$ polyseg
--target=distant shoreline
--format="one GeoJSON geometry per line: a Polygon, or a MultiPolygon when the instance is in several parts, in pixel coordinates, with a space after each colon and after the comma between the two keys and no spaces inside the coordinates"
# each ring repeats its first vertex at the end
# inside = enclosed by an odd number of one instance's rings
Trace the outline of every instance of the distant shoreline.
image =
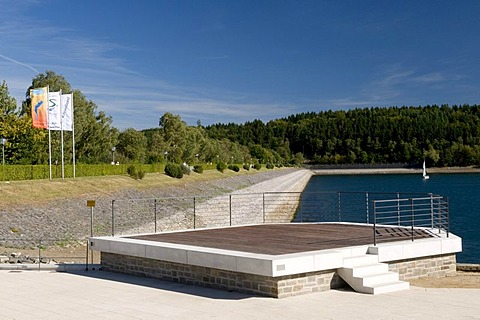
{"type": "MultiPolygon", "coordinates": [[[[397,168],[354,168],[350,169],[310,169],[316,175],[351,175],[374,174],[421,174],[423,169],[397,168]]],[[[480,173],[480,168],[468,167],[447,167],[443,168],[429,168],[427,173],[437,174],[460,173],[480,173]]]]}

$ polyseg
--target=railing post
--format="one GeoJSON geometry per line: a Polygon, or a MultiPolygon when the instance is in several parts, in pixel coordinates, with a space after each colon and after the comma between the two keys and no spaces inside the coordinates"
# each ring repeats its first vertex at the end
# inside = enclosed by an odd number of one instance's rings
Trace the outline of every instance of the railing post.
{"type": "Polygon", "coordinates": [[[397,191],[397,225],[400,226],[401,226],[401,222],[400,205],[400,195],[397,191]]]}
{"type": "Polygon", "coordinates": [[[449,200],[447,196],[445,199],[446,208],[446,212],[447,228],[447,239],[449,236],[450,225],[449,210],[449,200]]]}
{"type": "Polygon", "coordinates": [[[368,225],[369,223],[369,194],[370,193],[366,192],[366,219],[368,225]]]}
{"type": "Polygon", "coordinates": [[[39,260],[39,272],[41,269],[41,252],[42,240],[40,239],[38,244],[39,260]]]}
{"type": "Polygon", "coordinates": [[[303,223],[303,195],[304,194],[300,193],[300,223],[303,223]]]}
{"type": "Polygon", "coordinates": [[[229,208],[230,222],[230,226],[232,226],[232,195],[229,195],[229,208]]]}
{"type": "MultiPolygon", "coordinates": [[[[85,262],[85,270],[88,271],[89,269],[88,260],[88,256],[90,244],[90,239],[87,239],[86,253],[85,262]]],[[[40,264],[40,261],[39,262],[40,264]]]]}
{"type": "Polygon", "coordinates": [[[157,199],[154,199],[154,233],[157,233],[157,199]]]}
{"type": "Polygon", "coordinates": [[[337,192],[338,200],[338,222],[341,222],[341,193],[339,192],[337,192]]]}
{"type": "MultiPolygon", "coordinates": [[[[435,228],[434,227],[434,213],[433,198],[433,194],[430,193],[430,205],[431,221],[431,229],[435,228]]],[[[441,220],[439,221],[440,223],[441,225],[441,220]]]]}
{"type": "Polygon", "coordinates": [[[413,202],[414,202],[413,198],[410,199],[411,209],[411,227],[412,237],[412,241],[414,241],[414,207],[413,202]]]}
{"type": "Polygon", "coordinates": [[[303,223],[303,194],[301,193],[299,198],[300,204],[300,222],[303,223]]]}
{"type": "Polygon", "coordinates": [[[112,214],[111,221],[111,231],[113,237],[115,233],[114,224],[114,206],[115,200],[112,200],[111,210],[112,214]]]}
{"type": "Polygon", "coordinates": [[[193,197],[193,228],[195,231],[196,227],[196,197],[193,197]]]}
{"type": "Polygon", "coordinates": [[[265,224],[266,218],[265,203],[265,193],[262,193],[263,198],[262,203],[262,208],[263,220],[263,224],[265,224]]]}
{"type": "Polygon", "coordinates": [[[438,220],[439,228],[439,233],[441,233],[441,230],[443,226],[444,228],[443,215],[442,202],[442,198],[438,198],[438,210],[438,216],[439,222],[438,220]]]}
{"type": "Polygon", "coordinates": [[[373,232],[374,246],[376,246],[376,201],[373,201],[373,232]]]}

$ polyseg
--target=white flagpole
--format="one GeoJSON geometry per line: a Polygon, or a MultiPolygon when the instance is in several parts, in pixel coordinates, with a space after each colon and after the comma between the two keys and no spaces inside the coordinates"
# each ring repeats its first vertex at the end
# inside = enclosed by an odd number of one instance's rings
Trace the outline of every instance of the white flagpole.
{"type": "Polygon", "coordinates": [[[60,117],[61,143],[61,157],[62,175],[62,180],[64,180],[64,145],[63,126],[63,118],[62,105],[62,101],[61,97],[62,95],[62,91],[60,88],[60,101],[59,105],[60,117]]]}
{"type": "Polygon", "coordinates": [[[46,111],[47,117],[48,138],[49,144],[49,180],[52,180],[52,170],[51,151],[51,132],[49,122],[49,104],[50,102],[48,96],[49,90],[49,86],[47,86],[47,101],[46,105],[47,109],[46,111]]]}
{"type": "Polygon", "coordinates": [[[74,180],[76,176],[75,161],[75,133],[74,135],[75,130],[74,129],[75,125],[74,116],[74,106],[73,91],[72,93],[72,105],[71,110],[72,128],[72,148],[73,156],[72,154],[73,166],[73,176],[74,180]]]}

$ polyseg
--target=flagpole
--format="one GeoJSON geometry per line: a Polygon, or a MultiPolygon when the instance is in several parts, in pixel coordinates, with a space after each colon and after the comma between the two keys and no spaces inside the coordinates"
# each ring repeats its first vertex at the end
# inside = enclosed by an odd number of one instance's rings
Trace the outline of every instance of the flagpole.
{"type": "Polygon", "coordinates": [[[49,151],[49,180],[52,180],[52,170],[51,151],[51,132],[49,122],[49,99],[48,95],[49,91],[49,84],[47,87],[47,101],[46,108],[47,123],[48,133],[49,151]]]}
{"type": "Polygon", "coordinates": [[[60,131],[61,137],[61,157],[62,175],[62,180],[64,180],[64,144],[63,125],[63,118],[62,105],[62,101],[61,97],[62,95],[62,91],[61,89],[59,90],[60,94],[60,101],[59,105],[60,117],[60,127],[61,133],[60,131]]]}
{"type": "Polygon", "coordinates": [[[74,126],[75,128],[74,113],[74,106],[73,91],[72,93],[72,106],[71,110],[72,128],[72,150],[73,154],[72,158],[73,162],[73,177],[75,180],[76,175],[75,162],[75,133],[74,126]]]}

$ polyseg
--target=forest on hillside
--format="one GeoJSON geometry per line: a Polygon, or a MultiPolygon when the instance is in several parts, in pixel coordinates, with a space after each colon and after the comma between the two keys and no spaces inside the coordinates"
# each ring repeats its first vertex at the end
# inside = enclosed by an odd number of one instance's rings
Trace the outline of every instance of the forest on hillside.
{"type": "Polygon", "coordinates": [[[282,155],[300,153],[313,164],[380,164],[393,163],[416,164],[421,163],[425,158],[429,165],[440,166],[467,166],[480,164],[480,105],[449,106],[440,106],[372,108],[303,113],[272,121],[265,124],[258,120],[240,125],[234,124],[218,124],[207,127],[208,135],[214,138],[226,137],[243,145],[253,146],[257,145],[274,150],[282,155]]]}
{"type": "MultiPolygon", "coordinates": [[[[123,163],[161,163],[170,162],[195,164],[200,163],[257,163],[272,164],[277,166],[309,164],[389,164],[393,163],[416,165],[426,160],[429,166],[461,166],[480,165],[480,106],[476,105],[367,108],[302,113],[266,122],[255,120],[241,124],[232,123],[203,126],[199,123],[195,126],[189,126],[179,116],[169,112],[159,116],[159,127],[139,131],[131,127],[121,131],[112,126],[112,118],[102,111],[79,90],[73,89],[64,77],[51,71],[36,76],[27,90],[21,108],[17,111],[16,102],[10,95],[5,80],[0,86],[0,137],[7,139],[4,148],[6,164],[45,164],[48,160],[48,131],[32,127],[29,92],[31,88],[49,86],[51,91],[74,92],[74,114],[76,159],[78,163],[110,163],[113,157],[123,163]]],[[[52,159],[61,159],[60,131],[52,131],[52,159]]],[[[65,150],[72,150],[71,132],[64,132],[65,150]]],[[[71,162],[72,152],[65,152],[65,160],[71,162]]]]}

